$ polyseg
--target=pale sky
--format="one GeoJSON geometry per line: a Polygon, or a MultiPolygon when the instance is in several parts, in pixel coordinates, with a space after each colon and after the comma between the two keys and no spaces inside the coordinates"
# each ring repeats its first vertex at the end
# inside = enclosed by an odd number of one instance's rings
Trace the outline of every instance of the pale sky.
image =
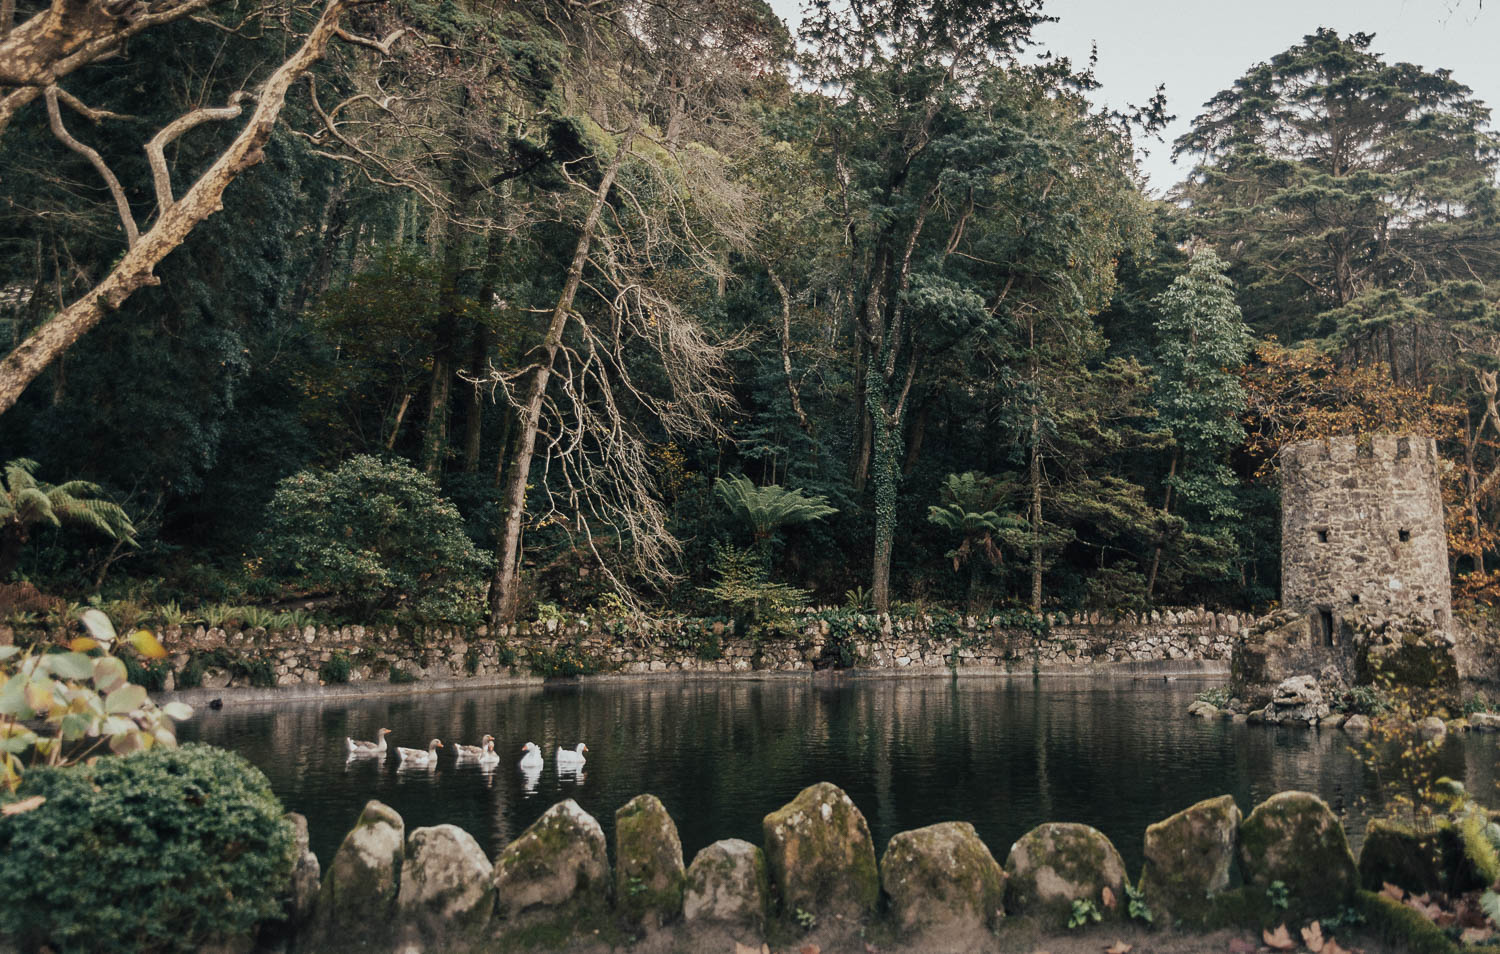
{"type": "MultiPolygon", "coordinates": [[[[1372,49],[1389,61],[1409,61],[1430,69],[1446,68],[1496,112],[1490,128],[1500,127],[1500,0],[1272,0],[1046,0],[1043,11],[1060,22],[1044,25],[1035,35],[1043,47],[1086,64],[1091,44],[1098,44],[1097,78],[1103,83],[1095,100],[1109,106],[1146,102],[1157,85],[1165,83],[1169,112],[1178,116],[1158,141],[1143,142],[1150,152],[1141,161],[1153,192],[1160,193],[1185,176],[1170,160],[1170,143],[1185,130],[1210,97],[1229,86],[1251,66],[1287,49],[1322,25],[1346,34],[1358,31],[1375,33],[1372,49]]],[[[801,0],[768,0],[794,31],[800,19],[801,0]]]]}

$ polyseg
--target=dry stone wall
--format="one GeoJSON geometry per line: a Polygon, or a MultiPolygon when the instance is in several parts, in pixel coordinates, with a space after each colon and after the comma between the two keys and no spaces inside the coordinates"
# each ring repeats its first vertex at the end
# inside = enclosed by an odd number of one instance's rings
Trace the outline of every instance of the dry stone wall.
{"type": "Polygon", "coordinates": [[[1085,670],[1137,663],[1227,661],[1243,618],[1195,607],[1138,614],[1055,614],[1043,632],[1016,628],[1003,617],[907,617],[828,611],[805,614],[783,633],[741,637],[723,621],[669,620],[636,627],[585,620],[537,622],[489,629],[436,628],[413,633],[393,627],[317,626],[281,631],[169,627],[161,633],[172,671],[165,689],[317,685],[328,680],[329,664],[347,659],[347,682],[398,681],[445,680],[553,672],[564,657],[591,671],[629,674],[791,672],[831,668],[901,671],[941,670],[956,667],[1020,672],[1085,670]],[[189,685],[182,675],[197,667],[189,685]]]}

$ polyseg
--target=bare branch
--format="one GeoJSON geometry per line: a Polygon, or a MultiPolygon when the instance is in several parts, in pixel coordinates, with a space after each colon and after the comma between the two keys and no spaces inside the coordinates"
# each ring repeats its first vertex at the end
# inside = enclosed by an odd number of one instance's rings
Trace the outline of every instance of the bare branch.
{"type": "Polygon", "coordinates": [[[159,211],[158,215],[163,215],[175,204],[169,171],[164,155],[164,148],[189,130],[206,122],[232,119],[242,114],[242,102],[253,97],[245,91],[237,91],[231,95],[228,106],[216,108],[199,108],[181,116],[164,127],[144,145],[151,168],[159,211]]]}
{"type": "Polygon", "coordinates": [[[179,201],[161,212],[153,225],[99,283],[32,332],[0,362],[0,414],[12,408],[25,388],[70,346],[99,323],[107,312],[117,308],[136,290],[159,282],[152,271],[161,260],[178,247],[199,223],[222,208],[223,192],[238,175],[265,159],[263,149],[281,113],[289,87],[324,55],[342,14],[360,0],[330,0],[301,45],[270,75],[259,92],[257,105],[248,123],[179,201]]]}
{"type": "Polygon", "coordinates": [[[65,128],[58,105],[59,91],[56,86],[48,86],[44,94],[51,131],[66,147],[88,159],[105,182],[115,202],[126,236],[128,247],[133,249],[139,241],[139,230],[121,185],[118,179],[98,152],[75,138],[65,128]]]}
{"type": "Polygon", "coordinates": [[[149,28],[187,16],[210,6],[220,0],[181,0],[177,2],[145,3],[138,0],[53,0],[49,8],[35,14],[0,38],[0,85],[45,87],[53,84],[73,70],[115,52],[125,40],[149,28]]]}
{"type": "Polygon", "coordinates": [[[115,113],[111,111],[89,107],[75,96],[60,88],[53,86],[60,101],[92,122],[97,124],[106,119],[119,120],[129,120],[135,118],[128,115],[115,113]]]}
{"type": "Polygon", "coordinates": [[[395,42],[407,33],[408,29],[404,27],[393,31],[382,40],[378,41],[340,28],[336,31],[336,35],[346,42],[367,47],[385,55],[389,55],[395,42]]]}

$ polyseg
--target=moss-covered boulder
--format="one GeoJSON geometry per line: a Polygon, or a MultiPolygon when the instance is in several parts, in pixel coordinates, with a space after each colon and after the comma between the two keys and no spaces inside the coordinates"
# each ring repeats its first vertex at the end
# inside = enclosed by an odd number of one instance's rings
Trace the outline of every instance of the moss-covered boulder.
{"type": "Polygon", "coordinates": [[[597,821],[570,799],[553,806],[501,852],[494,865],[492,880],[496,895],[496,914],[512,924],[599,914],[606,905],[609,886],[609,869],[605,836],[597,821]]]}
{"type": "Polygon", "coordinates": [[[494,906],[494,888],[491,881],[492,867],[484,851],[472,835],[453,824],[414,829],[407,842],[401,875],[398,910],[405,924],[419,929],[424,936],[467,935],[477,934],[488,926],[494,906]]]}
{"type": "Polygon", "coordinates": [[[844,791],[829,783],[818,783],[803,790],[792,802],[763,818],[764,845],[771,877],[780,892],[784,914],[793,915],[798,909],[818,916],[835,915],[859,919],[873,912],[880,892],[872,838],[865,818],[844,791]]]}
{"type": "Polygon", "coordinates": [[[909,935],[920,935],[935,929],[971,936],[993,928],[1004,915],[1005,873],[970,823],[950,822],[899,833],[891,838],[880,863],[881,885],[889,901],[892,921],[898,930],[909,935]]]}
{"type": "Polygon", "coordinates": [[[387,929],[393,914],[398,890],[404,843],[404,821],[396,811],[376,800],[371,800],[365,806],[354,827],[345,837],[323,879],[318,898],[313,935],[321,940],[312,949],[335,950],[350,946],[387,929]]]}
{"type": "Polygon", "coordinates": [[[1378,892],[1386,882],[1394,884],[1413,894],[1429,892],[1449,892],[1464,861],[1460,841],[1451,825],[1420,831],[1390,819],[1373,819],[1367,824],[1365,838],[1358,860],[1359,881],[1364,888],[1378,892]]]}
{"type": "Polygon", "coordinates": [[[1145,862],[1140,885],[1152,910],[1173,920],[1201,921],[1210,911],[1210,899],[1229,887],[1242,815],[1233,798],[1226,795],[1200,802],[1148,827],[1145,834],[1145,862]]]}
{"type": "Polygon", "coordinates": [[[615,888],[617,910],[628,923],[650,928],[657,927],[678,919],[682,912],[685,871],[681,844],[675,823],[659,799],[652,795],[639,795],[617,810],[615,818],[616,859],[615,888]]]}
{"type": "Polygon", "coordinates": [[[287,921],[294,927],[307,922],[315,911],[320,885],[320,864],[315,854],[311,851],[307,818],[299,813],[287,813],[286,818],[292,823],[295,836],[295,861],[289,884],[286,911],[287,921]]]}
{"type": "Polygon", "coordinates": [[[748,928],[758,932],[764,929],[769,902],[769,883],[765,856],[760,848],[742,840],[729,839],[713,843],[698,853],[687,870],[683,906],[684,920],[690,923],[701,922],[748,928]]]}
{"type": "Polygon", "coordinates": [[[1240,827],[1239,861],[1247,886],[1262,890],[1278,880],[1286,885],[1290,907],[1287,916],[1314,916],[1332,911],[1349,902],[1358,886],[1357,868],[1343,828],[1326,803],[1311,793],[1289,791],[1272,796],[1253,810],[1240,827]]]}
{"type": "Polygon", "coordinates": [[[1012,846],[1005,865],[1007,878],[1006,909],[1010,913],[1036,916],[1049,926],[1064,926],[1069,918],[1074,900],[1090,900],[1106,918],[1118,917],[1126,879],[1124,863],[1116,848],[1101,832],[1087,825],[1072,823],[1048,823],[1032,829],[1012,846]]]}

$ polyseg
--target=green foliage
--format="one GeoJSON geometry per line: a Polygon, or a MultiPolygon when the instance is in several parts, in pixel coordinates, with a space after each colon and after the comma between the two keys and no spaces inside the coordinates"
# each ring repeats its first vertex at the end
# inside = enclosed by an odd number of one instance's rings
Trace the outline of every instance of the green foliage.
{"type": "Polygon", "coordinates": [[[1285,911],[1288,907],[1290,902],[1289,889],[1285,882],[1278,880],[1274,880],[1267,885],[1265,892],[1265,896],[1271,907],[1277,910],[1285,911]]]}
{"type": "Polygon", "coordinates": [[[389,681],[393,684],[401,685],[414,683],[418,681],[417,675],[402,667],[396,666],[392,666],[389,673],[389,681]]]}
{"type": "Polygon", "coordinates": [[[1154,923],[1154,913],[1145,898],[1144,894],[1139,887],[1127,880],[1125,884],[1125,890],[1128,900],[1128,914],[1131,919],[1138,920],[1148,924],[1154,923]]]}
{"type": "Polygon", "coordinates": [[[1352,686],[1335,701],[1334,708],[1338,711],[1351,715],[1357,714],[1374,717],[1382,715],[1391,710],[1393,705],[1387,694],[1377,686],[1371,685],[1352,686]]]}
{"type": "Polygon", "coordinates": [[[791,610],[806,603],[809,594],[804,590],[783,584],[769,582],[762,562],[747,551],[728,546],[716,546],[711,568],[717,578],[712,585],[701,588],[703,593],[709,597],[730,616],[750,622],[779,620],[785,618],[791,610]]]}
{"type": "Polygon", "coordinates": [[[29,773],[21,792],[0,796],[0,804],[38,796],[46,800],[33,810],[0,818],[0,931],[17,939],[24,947],[96,954],[195,951],[218,940],[248,934],[257,923],[280,914],[279,900],[294,863],[294,835],[264,775],[239,756],[199,744],[176,749],[162,748],[67,768],[45,768],[29,773]]]}
{"type": "Polygon", "coordinates": [[[326,684],[332,685],[339,684],[347,684],[350,679],[352,666],[350,657],[347,653],[340,651],[331,655],[329,659],[322,664],[319,671],[320,679],[326,684]]]}
{"type": "Polygon", "coordinates": [[[1227,686],[1216,686],[1201,691],[1195,696],[1196,700],[1206,702],[1221,709],[1227,705],[1231,698],[1231,689],[1227,686]]]}
{"type": "Polygon", "coordinates": [[[146,687],[130,682],[126,662],[110,652],[123,642],[148,659],[160,659],[167,654],[150,632],[139,630],[120,641],[111,622],[102,612],[89,608],[78,617],[90,635],[72,640],[67,651],[39,653],[12,645],[0,646],[0,791],[13,790],[23,781],[23,755],[30,751],[33,765],[64,766],[84,759],[105,742],[115,754],[126,754],[144,749],[176,746],[175,722],[192,716],[191,708],[177,701],[158,708],[149,698],[146,687]]]}
{"type": "Polygon", "coordinates": [[[5,464],[0,482],[0,581],[9,575],[15,568],[21,549],[37,526],[79,526],[131,546],[135,545],[135,528],[125,510],[117,504],[99,497],[103,490],[98,485],[77,479],[56,486],[38,481],[34,476],[38,463],[21,457],[5,464]]]}
{"type": "Polygon", "coordinates": [[[602,663],[575,642],[563,642],[556,645],[533,650],[529,663],[531,671],[535,674],[547,678],[563,678],[594,674],[602,670],[602,663]]]}
{"type": "Polygon", "coordinates": [[[401,461],[359,456],[330,471],[304,471],[281,482],[268,508],[265,545],[269,569],[284,579],[310,589],[327,591],[350,603],[367,607],[404,607],[424,619],[462,621],[476,618],[488,561],[465,535],[458,511],[440,496],[434,482],[401,461]]]}
{"type": "Polygon", "coordinates": [[[799,907],[794,910],[794,918],[797,924],[805,931],[810,931],[816,926],[818,919],[816,915],[799,907]]]}
{"type": "Polygon", "coordinates": [[[1077,898],[1072,901],[1070,914],[1067,924],[1068,929],[1073,930],[1086,926],[1090,922],[1102,922],[1102,914],[1093,900],[1084,898],[1077,898]]]}

